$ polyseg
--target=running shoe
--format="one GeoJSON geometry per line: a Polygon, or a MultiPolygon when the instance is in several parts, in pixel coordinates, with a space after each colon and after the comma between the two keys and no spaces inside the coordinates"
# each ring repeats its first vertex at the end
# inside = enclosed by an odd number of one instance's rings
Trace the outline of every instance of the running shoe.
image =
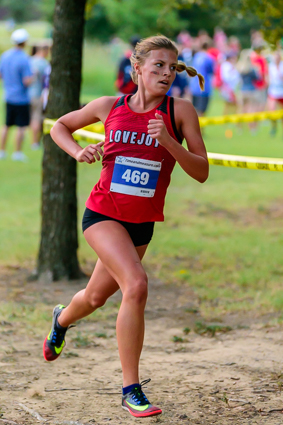
{"type": "Polygon", "coordinates": [[[53,318],[51,331],[45,339],[43,345],[43,355],[46,361],[52,361],[58,358],[62,351],[65,345],[65,335],[69,327],[64,328],[58,325],[58,318],[65,306],[60,304],[54,308],[53,313],[53,318]]]}
{"type": "Polygon", "coordinates": [[[122,408],[129,411],[129,413],[135,417],[140,417],[138,418],[153,416],[158,415],[162,413],[161,409],[152,405],[147,398],[142,390],[142,386],[150,382],[150,379],[145,380],[131,391],[128,393],[122,396],[122,408]]]}
{"type": "Polygon", "coordinates": [[[27,162],[28,161],[28,157],[22,152],[21,151],[17,151],[13,153],[11,158],[12,158],[13,161],[27,162]]]}
{"type": "Polygon", "coordinates": [[[2,160],[6,158],[7,156],[6,152],[4,150],[0,150],[0,160],[2,160]]]}

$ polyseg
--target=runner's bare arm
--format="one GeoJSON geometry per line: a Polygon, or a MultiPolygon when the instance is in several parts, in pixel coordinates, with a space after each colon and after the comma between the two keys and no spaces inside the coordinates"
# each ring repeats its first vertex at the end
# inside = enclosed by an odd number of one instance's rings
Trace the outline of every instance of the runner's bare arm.
{"type": "Polygon", "coordinates": [[[202,183],[205,182],[208,177],[209,167],[205,146],[201,135],[198,118],[195,110],[193,106],[189,101],[181,99],[175,99],[175,106],[174,110],[175,114],[177,127],[185,139],[187,144],[188,150],[174,140],[169,134],[161,116],[156,113],[156,120],[150,120],[148,128],[151,137],[158,139],[159,143],[167,149],[180,165],[186,173],[196,180],[202,183]]]}
{"type": "Polygon", "coordinates": [[[91,102],[81,109],[69,113],[59,118],[51,130],[50,135],[56,144],[67,153],[79,162],[86,162],[90,164],[100,159],[100,154],[102,157],[103,153],[101,148],[104,142],[102,142],[95,144],[91,144],[83,148],[76,142],[72,136],[72,133],[78,129],[99,121],[104,123],[117,97],[101,97],[91,102]]]}

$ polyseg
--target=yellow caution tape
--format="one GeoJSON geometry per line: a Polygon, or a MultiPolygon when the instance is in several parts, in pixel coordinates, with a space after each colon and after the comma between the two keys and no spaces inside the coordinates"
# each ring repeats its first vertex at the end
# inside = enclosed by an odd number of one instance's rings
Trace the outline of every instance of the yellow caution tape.
{"type": "Polygon", "coordinates": [[[270,119],[271,120],[277,120],[283,118],[283,110],[279,110],[275,111],[270,111],[254,113],[238,114],[230,115],[215,117],[199,117],[200,127],[204,127],[208,125],[222,125],[228,123],[252,122],[270,119]]]}
{"type": "Polygon", "coordinates": [[[84,127],[85,130],[97,133],[103,133],[104,135],[104,126],[102,122],[97,122],[99,123],[95,123],[88,126],[84,127]]]}
{"type": "MultiPolygon", "coordinates": [[[[82,129],[91,132],[99,133],[104,134],[104,125],[100,122],[98,122],[85,127],[82,129]]],[[[57,120],[45,118],[43,124],[43,130],[44,134],[48,134],[55,123],[56,121],[57,120]]]]}
{"type": "Polygon", "coordinates": [[[262,170],[275,171],[279,171],[283,172],[283,158],[272,158],[254,157],[246,156],[228,155],[216,153],[208,153],[209,164],[230,167],[241,168],[262,170]]]}
{"type": "Polygon", "coordinates": [[[51,129],[55,123],[56,121],[57,120],[53,120],[51,119],[45,118],[43,122],[43,133],[45,134],[49,134],[51,129]]]}
{"type": "MultiPolygon", "coordinates": [[[[245,156],[229,155],[217,153],[208,153],[208,159],[210,164],[215,165],[229,167],[252,169],[262,170],[277,171],[283,172],[283,158],[271,158],[255,157],[245,156]]],[[[100,142],[105,140],[105,136],[102,134],[96,133],[82,129],[81,129],[74,132],[73,135],[74,139],[78,141],[82,141],[90,143],[100,142]]],[[[48,134],[55,122],[55,120],[45,119],[43,125],[43,130],[44,134],[48,134]]],[[[97,125],[96,123],[91,126],[97,125]]]]}
{"type": "MultiPolygon", "coordinates": [[[[79,129],[73,133],[73,136],[75,140],[80,141],[91,143],[100,142],[100,141],[104,141],[105,137],[104,134],[100,134],[85,130],[86,129],[79,129]]],[[[56,121],[57,120],[45,119],[43,123],[43,133],[46,134],[50,133],[51,128],[52,128],[56,121]]],[[[103,130],[104,128],[103,123],[99,123],[103,126],[103,130]]]]}
{"type": "MultiPolygon", "coordinates": [[[[269,111],[254,113],[238,114],[230,115],[215,117],[200,117],[199,119],[200,127],[204,127],[208,125],[222,125],[228,123],[252,122],[270,119],[271,120],[278,120],[283,118],[283,110],[278,110],[276,111],[269,111]]],[[[84,130],[97,133],[104,134],[104,125],[100,122],[84,127],[84,130]]],[[[44,122],[44,134],[48,133],[56,121],[57,120],[45,119],[44,122]]]]}
{"type": "Polygon", "coordinates": [[[82,141],[90,143],[94,143],[103,141],[105,140],[105,136],[101,134],[95,133],[81,129],[76,131],[73,134],[74,139],[78,141],[82,141]]]}

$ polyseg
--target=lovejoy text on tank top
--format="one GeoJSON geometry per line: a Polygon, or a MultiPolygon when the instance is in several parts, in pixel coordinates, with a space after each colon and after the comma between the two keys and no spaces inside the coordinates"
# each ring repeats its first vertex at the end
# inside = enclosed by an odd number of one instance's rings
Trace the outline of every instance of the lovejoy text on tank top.
{"type": "Polygon", "coordinates": [[[156,118],[155,113],[162,115],[164,122],[171,137],[175,139],[178,144],[183,142],[176,129],[174,117],[174,99],[165,95],[162,102],[150,111],[143,113],[137,113],[131,110],[127,103],[131,94],[117,99],[112,108],[105,123],[105,141],[101,175],[99,181],[94,187],[86,203],[87,208],[110,217],[124,221],[135,223],[164,220],[163,212],[166,192],[170,181],[170,177],[176,161],[170,153],[154,139],[151,138],[147,131],[148,121],[156,118]]]}

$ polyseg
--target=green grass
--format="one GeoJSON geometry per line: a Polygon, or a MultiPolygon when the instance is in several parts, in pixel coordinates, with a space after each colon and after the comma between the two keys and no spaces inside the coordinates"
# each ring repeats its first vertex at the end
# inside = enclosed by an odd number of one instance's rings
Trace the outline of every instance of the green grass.
{"type": "MultiPolygon", "coordinates": [[[[282,255],[283,196],[281,192],[283,173],[211,166],[209,180],[202,185],[192,180],[177,165],[174,171],[166,202],[165,223],[157,223],[154,237],[145,259],[145,266],[151,276],[175,285],[187,285],[194,290],[198,303],[197,307],[203,316],[212,317],[230,312],[248,311],[252,310],[257,314],[279,311],[283,309],[282,280],[283,276],[282,255]]],[[[0,197],[1,201],[0,218],[0,265],[20,264],[27,262],[34,265],[39,244],[40,222],[41,151],[30,151],[30,138],[27,133],[24,150],[29,157],[27,164],[15,163],[8,159],[0,163],[0,197]]],[[[275,157],[283,157],[283,138],[281,124],[275,137],[269,137],[270,123],[261,123],[256,135],[252,136],[245,125],[241,135],[234,125],[206,127],[205,140],[208,152],[275,157]],[[233,129],[233,136],[230,140],[225,137],[226,128],[233,129]]],[[[110,49],[100,45],[85,43],[82,99],[83,103],[103,94],[114,94],[115,67],[112,62],[110,49]]],[[[82,217],[85,201],[99,177],[100,165],[78,164],[78,216],[82,217]]],[[[82,266],[97,258],[83,238],[79,221],[79,256],[82,266]]],[[[210,107],[209,115],[221,115],[223,106],[221,99],[216,95],[210,107]]],[[[0,116],[3,120],[4,111],[1,103],[0,116]]],[[[8,151],[12,153],[12,139],[8,151]]],[[[3,29],[0,24],[0,36],[3,29]]]]}
{"type": "Polygon", "coordinates": [[[83,66],[83,77],[81,95],[81,102],[86,103],[92,100],[96,97],[115,94],[114,84],[116,75],[116,65],[111,58],[111,51],[109,46],[107,46],[91,43],[84,43],[83,66]]]}

